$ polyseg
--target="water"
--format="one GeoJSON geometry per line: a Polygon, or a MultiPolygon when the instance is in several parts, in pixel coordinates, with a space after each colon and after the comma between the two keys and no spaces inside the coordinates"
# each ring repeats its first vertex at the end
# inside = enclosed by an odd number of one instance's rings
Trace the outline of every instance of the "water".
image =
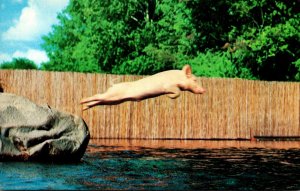
{"type": "Polygon", "coordinates": [[[230,141],[225,142],[217,141],[134,141],[92,140],[81,162],[70,164],[57,164],[26,162],[0,162],[0,190],[53,190],[122,190],[245,190],[300,190],[300,142],[267,142],[259,143],[230,141]]]}

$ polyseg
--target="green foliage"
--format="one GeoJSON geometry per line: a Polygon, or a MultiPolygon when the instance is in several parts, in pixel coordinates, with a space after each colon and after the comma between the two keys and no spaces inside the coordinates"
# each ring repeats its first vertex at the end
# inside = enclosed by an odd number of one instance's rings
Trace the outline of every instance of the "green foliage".
{"type": "Polygon", "coordinates": [[[121,64],[116,63],[116,66],[113,70],[114,73],[125,73],[146,74],[150,74],[169,69],[177,68],[180,61],[178,58],[182,55],[189,55],[192,53],[193,39],[192,35],[194,31],[191,24],[190,10],[187,9],[184,2],[178,2],[170,0],[163,1],[157,1],[155,15],[152,20],[148,20],[145,14],[146,19],[139,21],[141,28],[131,32],[129,43],[132,45],[133,49],[124,60],[120,62],[121,64]]]}
{"type": "Polygon", "coordinates": [[[189,64],[190,64],[193,70],[193,73],[198,76],[217,77],[234,77],[238,76],[242,78],[252,79],[256,79],[255,78],[251,73],[248,68],[237,67],[231,60],[231,56],[229,52],[214,52],[208,51],[205,53],[198,53],[197,57],[195,57],[191,60],[189,60],[189,64]]]}
{"type": "MultiPolygon", "coordinates": [[[[244,66],[248,67],[251,71],[258,79],[267,80],[296,80],[296,76],[299,71],[299,67],[293,63],[299,58],[300,52],[300,32],[300,10],[295,1],[290,1],[278,0],[274,1],[262,0],[256,0],[248,1],[236,0],[228,11],[240,21],[240,25],[236,25],[229,33],[229,39],[235,39],[234,45],[243,43],[244,44],[243,48],[245,53],[240,61],[242,62],[244,66]]],[[[242,47],[235,46],[239,49],[242,47]]]]}
{"type": "Polygon", "coordinates": [[[32,61],[26,58],[15,58],[10,62],[4,62],[0,65],[0,69],[38,69],[38,66],[32,61]]]}
{"type": "Polygon", "coordinates": [[[152,74],[164,70],[180,68],[185,64],[191,64],[196,75],[220,77],[235,77],[268,80],[299,80],[300,72],[299,56],[300,32],[300,9],[296,1],[276,0],[252,0],[248,1],[240,0],[191,0],[187,1],[177,0],[114,0],[108,1],[86,0],[70,0],[70,4],[58,17],[60,24],[53,27],[52,32],[45,36],[43,46],[51,61],[42,65],[42,69],[47,70],[90,72],[100,72],[120,74],[152,74]]]}
{"type": "Polygon", "coordinates": [[[234,77],[236,73],[236,69],[235,67],[230,60],[227,55],[221,52],[217,52],[213,53],[210,51],[205,52],[207,53],[199,53],[198,56],[191,60],[190,63],[195,75],[199,76],[216,77],[234,77]]]}
{"type": "Polygon", "coordinates": [[[296,67],[298,69],[298,73],[296,75],[295,79],[298,81],[300,81],[300,59],[299,59],[293,63],[296,67]]]}
{"type": "Polygon", "coordinates": [[[196,47],[196,52],[200,51],[203,52],[209,49],[214,51],[216,50],[218,51],[228,40],[228,32],[230,32],[232,26],[239,24],[236,18],[230,15],[228,11],[233,1],[225,0],[189,0],[187,5],[191,11],[193,28],[195,28],[196,32],[194,36],[195,40],[194,46],[196,47]]]}

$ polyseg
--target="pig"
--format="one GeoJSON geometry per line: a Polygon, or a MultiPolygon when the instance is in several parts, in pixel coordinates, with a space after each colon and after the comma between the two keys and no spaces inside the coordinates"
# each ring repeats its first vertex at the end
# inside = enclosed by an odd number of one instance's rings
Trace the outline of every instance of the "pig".
{"type": "Polygon", "coordinates": [[[85,110],[91,108],[97,105],[110,105],[119,104],[126,101],[140,101],[149,98],[151,98],[166,94],[169,97],[173,99],[177,98],[180,94],[180,91],[189,91],[195,94],[203,94],[206,90],[201,86],[197,82],[196,77],[192,74],[192,70],[190,65],[186,65],[180,70],[169,70],[158,73],[151,76],[146,77],[139,80],[130,82],[126,82],[115,84],[111,87],[105,92],[101,94],[97,94],[91,97],[86,98],[82,99],[80,103],[87,105],[82,109],[85,110]]]}

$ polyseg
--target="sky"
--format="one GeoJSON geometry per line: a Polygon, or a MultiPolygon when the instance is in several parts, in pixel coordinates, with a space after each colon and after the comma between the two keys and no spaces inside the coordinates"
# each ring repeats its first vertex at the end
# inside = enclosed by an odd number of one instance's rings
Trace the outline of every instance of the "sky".
{"type": "Polygon", "coordinates": [[[10,61],[14,58],[20,58],[18,57],[26,58],[33,61],[38,65],[49,60],[45,52],[41,47],[42,42],[42,36],[47,35],[51,30],[52,25],[58,24],[57,15],[60,12],[67,6],[69,0],[0,0],[0,64],[6,61],[10,61]]]}

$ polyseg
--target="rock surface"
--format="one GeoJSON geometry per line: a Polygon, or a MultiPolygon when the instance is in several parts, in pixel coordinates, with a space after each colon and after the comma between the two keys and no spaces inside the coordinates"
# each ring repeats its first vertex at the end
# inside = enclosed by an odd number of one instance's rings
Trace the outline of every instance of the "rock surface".
{"type": "Polygon", "coordinates": [[[0,127],[1,131],[0,144],[0,161],[20,160],[21,161],[38,161],[61,162],[73,162],[80,161],[86,149],[90,138],[89,130],[83,119],[77,116],[61,112],[47,106],[40,106],[23,97],[12,94],[4,93],[0,93],[0,127]]]}

